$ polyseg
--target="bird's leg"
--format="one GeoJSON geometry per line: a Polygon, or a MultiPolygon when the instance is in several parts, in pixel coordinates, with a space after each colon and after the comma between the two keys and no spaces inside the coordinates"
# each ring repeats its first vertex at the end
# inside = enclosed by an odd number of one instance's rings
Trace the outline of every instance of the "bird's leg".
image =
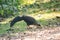
{"type": "Polygon", "coordinates": [[[28,30],[30,30],[33,29],[29,26],[28,25],[26,29],[28,30]]]}
{"type": "Polygon", "coordinates": [[[32,29],[32,27],[30,26],[28,26],[27,29],[32,29]]]}
{"type": "Polygon", "coordinates": [[[37,29],[42,29],[42,28],[41,24],[40,26],[37,26],[37,29]]]}
{"type": "Polygon", "coordinates": [[[27,29],[31,31],[35,31],[37,27],[38,26],[33,25],[29,25],[27,29]]]}

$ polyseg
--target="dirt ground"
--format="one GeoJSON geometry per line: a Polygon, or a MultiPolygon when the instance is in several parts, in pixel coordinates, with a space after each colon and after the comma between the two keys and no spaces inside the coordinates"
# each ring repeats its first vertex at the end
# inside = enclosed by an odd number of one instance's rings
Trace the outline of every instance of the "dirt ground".
{"type": "Polygon", "coordinates": [[[4,35],[0,37],[0,40],[60,40],[60,27],[53,27],[55,28],[50,28],[44,29],[44,28],[40,30],[30,31],[21,32],[17,33],[10,33],[10,35],[4,35]]]}

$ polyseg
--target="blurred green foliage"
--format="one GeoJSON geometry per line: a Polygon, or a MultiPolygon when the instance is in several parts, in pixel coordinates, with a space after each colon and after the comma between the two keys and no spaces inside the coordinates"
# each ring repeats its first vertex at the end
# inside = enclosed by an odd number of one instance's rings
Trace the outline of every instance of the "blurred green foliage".
{"type": "MultiPolygon", "coordinates": [[[[20,11],[21,5],[26,4],[27,4],[28,1],[26,0],[27,1],[23,0],[0,0],[0,16],[7,17],[11,16],[11,15],[15,16],[13,15],[18,15],[19,13],[18,12],[20,11]]],[[[33,0],[33,1],[34,1],[35,0],[33,0]]]]}
{"type": "MultiPolygon", "coordinates": [[[[27,25],[24,21],[20,21],[20,22],[15,23],[13,27],[15,29],[11,32],[24,32],[26,29],[27,25]]],[[[7,24],[0,24],[0,34],[4,34],[9,32],[6,30],[10,29],[10,23],[5,23],[7,24]]]]}
{"type": "Polygon", "coordinates": [[[10,16],[18,13],[18,3],[17,2],[19,1],[15,0],[0,0],[0,11],[1,9],[0,14],[1,16],[8,17],[10,16]]]}
{"type": "Polygon", "coordinates": [[[48,2],[43,3],[43,0],[39,1],[41,0],[38,0],[34,3],[29,5],[25,5],[23,8],[22,7],[20,12],[27,14],[30,13],[28,14],[37,13],[41,11],[43,12],[44,10],[44,14],[46,11],[48,13],[52,12],[56,12],[60,11],[60,1],[58,0],[51,0],[48,2]],[[42,2],[41,3],[41,1],[42,1],[42,2]]]}
{"type": "Polygon", "coordinates": [[[49,13],[50,12],[56,11],[60,11],[60,1],[58,0],[51,0],[48,2],[43,3],[44,0],[0,0],[0,16],[7,17],[13,16],[17,15],[21,13],[26,15],[26,14],[30,13],[28,14],[32,13],[36,13],[40,11],[44,11],[49,13]]]}

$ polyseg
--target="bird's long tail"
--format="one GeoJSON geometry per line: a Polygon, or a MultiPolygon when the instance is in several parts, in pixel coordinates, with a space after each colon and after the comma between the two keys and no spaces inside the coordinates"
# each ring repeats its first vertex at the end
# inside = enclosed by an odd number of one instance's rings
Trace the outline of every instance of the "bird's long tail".
{"type": "Polygon", "coordinates": [[[18,16],[16,17],[11,21],[10,26],[11,27],[17,22],[22,20],[22,17],[18,16]]]}

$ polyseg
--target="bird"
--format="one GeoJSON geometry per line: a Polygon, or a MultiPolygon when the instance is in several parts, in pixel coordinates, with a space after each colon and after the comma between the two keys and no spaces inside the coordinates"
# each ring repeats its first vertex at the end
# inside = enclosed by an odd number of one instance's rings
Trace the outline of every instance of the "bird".
{"type": "Polygon", "coordinates": [[[60,16],[56,16],[56,18],[60,18],[60,16]]]}
{"type": "Polygon", "coordinates": [[[22,15],[24,16],[18,16],[16,17],[11,21],[10,25],[11,29],[15,23],[20,21],[24,20],[25,23],[26,21],[27,26],[32,25],[41,26],[33,17],[29,16],[22,15]]]}

